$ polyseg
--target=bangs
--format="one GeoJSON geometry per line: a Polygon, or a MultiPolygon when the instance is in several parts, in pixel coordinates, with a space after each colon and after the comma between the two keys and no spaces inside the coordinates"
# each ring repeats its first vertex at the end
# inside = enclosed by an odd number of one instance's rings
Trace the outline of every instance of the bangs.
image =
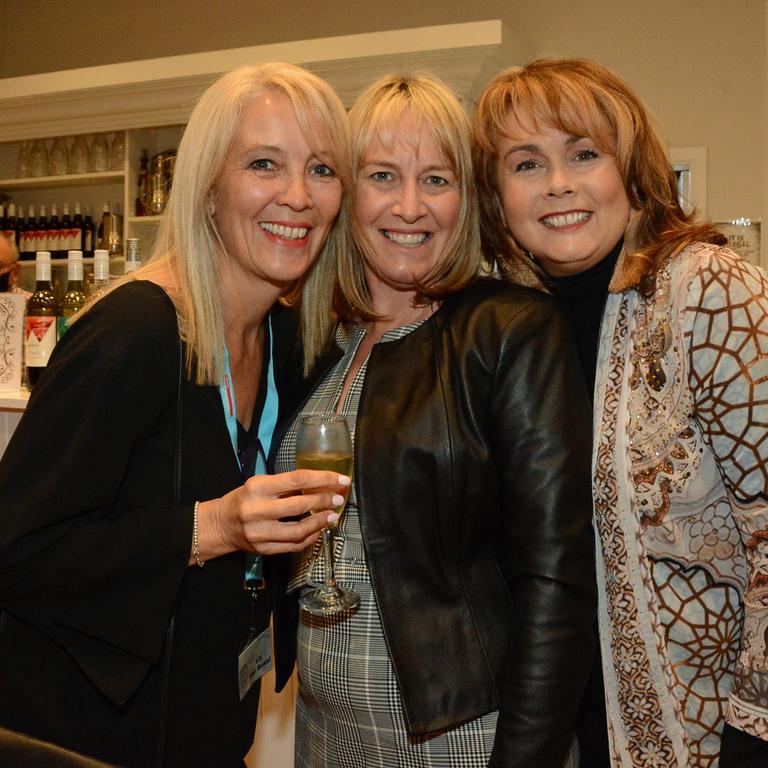
{"type": "Polygon", "coordinates": [[[301,132],[309,147],[318,159],[332,168],[345,187],[349,184],[351,173],[348,143],[348,127],[346,117],[340,104],[331,103],[322,92],[302,89],[289,82],[266,84],[266,87],[284,93],[291,103],[301,132]]]}
{"type": "Polygon", "coordinates": [[[511,114],[523,130],[533,134],[544,128],[553,128],[571,136],[591,138],[602,151],[615,155],[619,138],[619,128],[612,117],[616,104],[607,105],[604,99],[606,95],[564,78],[535,78],[517,77],[496,86],[502,93],[494,93],[485,106],[484,120],[476,129],[476,140],[486,153],[495,154],[499,137],[516,138],[508,133],[508,122],[511,114]]]}
{"type": "Polygon", "coordinates": [[[355,169],[361,168],[372,144],[378,139],[388,151],[392,151],[402,131],[403,122],[412,122],[416,135],[416,146],[418,149],[418,138],[425,125],[453,173],[460,179],[467,177],[467,170],[461,159],[460,147],[469,145],[470,125],[467,117],[464,126],[455,117],[435,108],[433,104],[412,91],[401,90],[395,93],[390,92],[387,98],[369,103],[370,108],[351,113],[355,169]]]}

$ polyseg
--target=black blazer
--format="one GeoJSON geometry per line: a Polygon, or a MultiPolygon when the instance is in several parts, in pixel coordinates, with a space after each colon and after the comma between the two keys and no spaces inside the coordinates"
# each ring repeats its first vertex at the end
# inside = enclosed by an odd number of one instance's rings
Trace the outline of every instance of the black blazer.
{"type": "Polygon", "coordinates": [[[376,345],[371,353],[356,422],[354,474],[367,562],[410,733],[420,736],[501,709],[491,765],[509,768],[560,768],[573,736],[575,717],[594,654],[593,624],[596,608],[590,479],[591,410],[571,333],[553,301],[540,293],[485,279],[446,300],[430,319],[403,338],[376,345]]]}
{"type": "MultiPolygon", "coordinates": [[[[243,587],[244,559],[240,552],[212,560],[203,569],[189,568],[193,501],[220,497],[242,482],[224,419],[218,387],[201,387],[183,378],[182,399],[180,505],[174,505],[173,477],[176,440],[179,342],[174,306],[159,287],[144,281],[127,284],[103,299],[65,334],[34,391],[0,466],[0,724],[121,766],[239,766],[252,742],[258,699],[258,685],[240,703],[236,662],[253,625],[260,629],[268,624],[269,600],[260,601],[255,617],[243,587]]],[[[274,312],[276,380],[287,394],[279,415],[284,418],[301,392],[293,320],[286,312],[274,312]]]]}

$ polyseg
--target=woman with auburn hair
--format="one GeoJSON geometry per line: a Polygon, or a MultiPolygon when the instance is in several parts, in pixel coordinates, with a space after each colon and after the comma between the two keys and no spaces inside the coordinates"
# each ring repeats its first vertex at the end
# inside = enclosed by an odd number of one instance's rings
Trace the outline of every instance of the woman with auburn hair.
{"type": "Polygon", "coordinates": [[[583,717],[579,734],[586,765],[692,767],[768,765],[768,487],[768,282],[764,273],[725,248],[722,234],[681,207],[675,176],[658,131],[646,108],[625,82],[603,66],[585,59],[541,60],[499,73],[482,94],[475,116],[475,153],[486,255],[497,258],[508,280],[553,294],[567,313],[577,336],[583,370],[594,396],[593,496],[598,549],[599,624],[604,696],[598,665],[593,674],[594,694],[583,709],[606,706],[608,731],[601,747],[598,717],[583,717]]]}
{"type": "Polygon", "coordinates": [[[349,173],[347,120],[343,106],[329,85],[305,70],[285,63],[242,67],[223,76],[205,92],[192,113],[178,151],[173,189],[150,261],[89,305],[56,348],[0,465],[0,725],[120,766],[240,767],[252,743],[259,695],[259,670],[270,665],[269,616],[273,601],[286,601],[277,561],[257,557],[301,550],[331,520],[350,479],[332,472],[300,471],[267,477],[281,426],[303,395],[302,369],[308,369],[323,346],[338,242],[334,227],[349,173]],[[300,304],[305,333],[304,361],[297,353],[298,335],[291,314],[276,302],[290,295],[300,304]]]}
{"type": "MultiPolygon", "coordinates": [[[[337,537],[336,580],[360,595],[360,607],[330,617],[301,615],[298,633],[299,694],[296,736],[297,766],[485,766],[563,768],[573,741],[573,723],[593,651],[592,636],[595,602],[588,474],[589,416],[586,392],[567,383],[570,368],[579,364],[566,327],[546,297],[493,280],[476,279],[481,266],[469,120],[453,94],[434,77],[388,75],[369,86],[351,110],[353,178],[350,214],[354,242],[340,257],[337,295],[337,359],[302,409],[302,415],[344,413],[354,433],[354,482],[337,537]]],[[[322,560],[311,548],[295,562],[291,589],[306,591],[322,574],[322,560]]],[[[277,469],[294,467],[296,421],[278,452],[277,469]]]]}

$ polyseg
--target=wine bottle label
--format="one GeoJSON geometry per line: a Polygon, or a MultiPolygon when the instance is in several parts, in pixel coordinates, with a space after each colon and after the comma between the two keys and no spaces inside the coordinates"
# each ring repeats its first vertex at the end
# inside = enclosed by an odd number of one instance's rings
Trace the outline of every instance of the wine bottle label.
{"type": "Polygon", "coordinates": [[[47,365],[50,356],[55,346],[57,338],[57,329],[56,318],[52,316],[28,316],[26,320],[25,333],[25,345],[26,365],[33,367],[43,367],[47,365]]]}

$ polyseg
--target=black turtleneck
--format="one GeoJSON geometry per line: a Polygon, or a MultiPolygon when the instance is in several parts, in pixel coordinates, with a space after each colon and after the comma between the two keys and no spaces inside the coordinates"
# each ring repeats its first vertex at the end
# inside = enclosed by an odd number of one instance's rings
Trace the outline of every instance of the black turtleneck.
{"type": "Polygon", "coordinates": [[[564,276],[544,275],[544,283],[563,309],[573,329],[585,377],[591,397],[593,397],[601,320],[608,293],[608,287],[612,276],[624,241],[620,240],[616,245],[602,260],[585,270],[576,274],[564,276]]]}
{"type": "MultiPolygon", "coordinates": [[[[609,286],[623,243],[623,238],[602,260],[580,273],[566,276],[544,275],[544,283],[563,309],[573,330],[590,396],[594,400],[594,389],[601,323],[609,286]]],[[[610,760],[600,652],[598,643],[594,663],[577,719],[576,729],[578,734],[581,765],[591,768],[610,768],[610,760]]],[[[596,637],[599,632],[595,624],[596,637]]]]}

